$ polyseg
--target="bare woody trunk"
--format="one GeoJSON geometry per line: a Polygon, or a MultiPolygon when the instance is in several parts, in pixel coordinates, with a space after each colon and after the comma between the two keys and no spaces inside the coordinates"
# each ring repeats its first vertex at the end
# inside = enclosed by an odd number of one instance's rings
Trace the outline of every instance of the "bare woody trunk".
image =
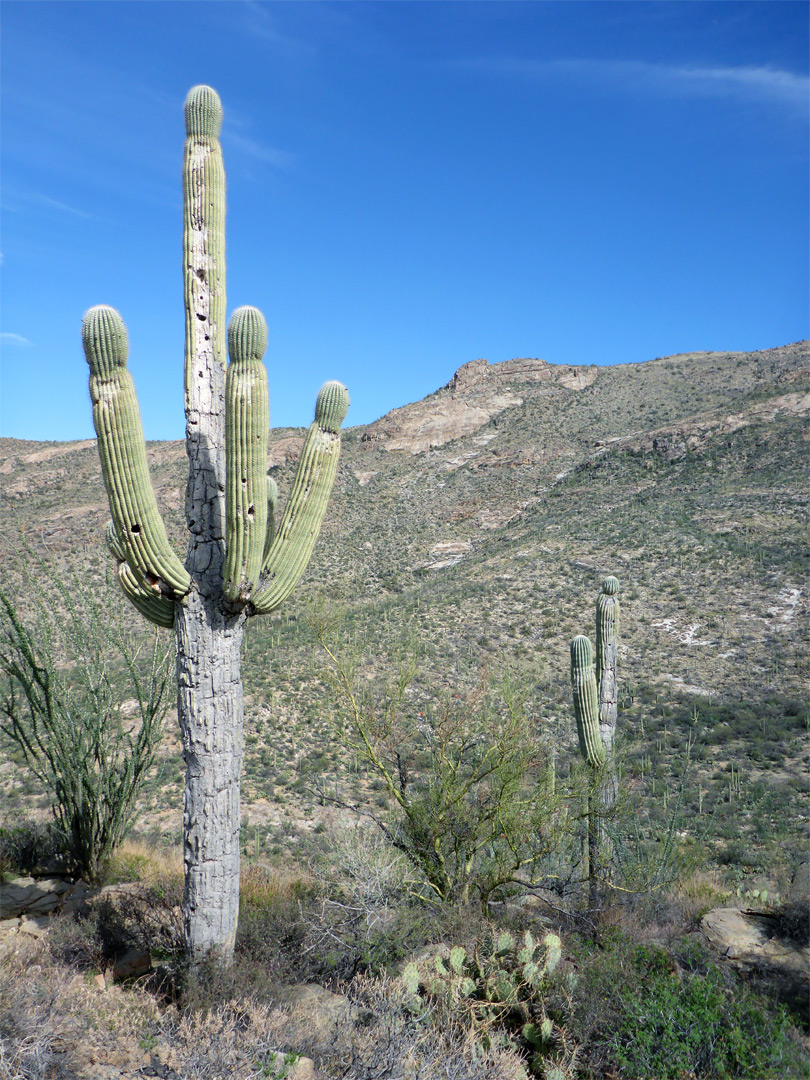
{"type": "MultiPolygon", "coordinates": [[[[614,576],[607,576],[603,582],[601,593],[597,601],[597,654],[596,663],[599,698],[599,731],[605,753],[605,761],[601,783],[601,800],[603,812],[612,808],[618,796],[618,780],[615,756],[615,738],[618,704],[617,671],[620,607],[618,598],[619,582],[614,576]]],[[[602,838],[608,844],[607,835],[602,838]]]]}
{"type": "Polygon", "coordinates": [[[178,714],[182,731],[186,778],[184,801],[184,854],[185,876],[184,926],[187,949],[191,957],[199,959],[214,951],[226,962],[232,957],[238,918],[240,858],[240,781],[242,765],[244,708],[240,664],[243,617],[224,618],[217,602],[208,602],[195,594],[178,614],[176,621],[178,693],[178,714]]]}

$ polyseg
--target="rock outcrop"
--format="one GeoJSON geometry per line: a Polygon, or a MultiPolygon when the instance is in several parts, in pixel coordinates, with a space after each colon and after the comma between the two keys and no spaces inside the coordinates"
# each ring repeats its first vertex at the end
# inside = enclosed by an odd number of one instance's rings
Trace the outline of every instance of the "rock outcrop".
{"type": "Polygon", "coordinates": [[[738,908],[718,908],[707,913],[701,920],[701,929],[708,942],[727,959],[741,966],[766,966],[786,969],[805,978],[810,977],[810,948],[797,946],[776,936],[777,923],[775,918],[763,912],[738,908]]]}
{"type": "Polygon", "coordinates": [[[541,359],[519,358],[492,365],[485,359],[474,360],[459,368],[445,387],[423,400],[391,411],[368,427],[362,438],[363,444],[393,452],[421,453],[474,433],[507,409],[524,403],[517,387],[521,384],[547,383],[550,391],[558,387],[577,391],[591,385],[597,377],[598,367],[554,366],[541,359]]]}

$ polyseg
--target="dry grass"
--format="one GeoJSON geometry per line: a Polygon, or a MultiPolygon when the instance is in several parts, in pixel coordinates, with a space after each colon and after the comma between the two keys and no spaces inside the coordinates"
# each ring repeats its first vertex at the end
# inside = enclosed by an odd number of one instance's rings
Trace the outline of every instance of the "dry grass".
{"type": "Polygon", "coordinates": [[[326,1021],[329,1030],[316,1032],[303,1006],[263,1004],[247,999],[231,1000],[210,1009],[188,1010],[175,1005],[163,1006],[140,984],[116,986],[91,971],[82,973],[52,956],[46,940],[12,937],[0,951],[0,1080],[92,1080],[110,1076],[133,1077],[148,1067],[154,1076],[170,1071],[186,1080],[252,1080],[273,1074],[285,1052],[317,1055],[315,1076],[321,1080],[362,1080],[384,1076],[394,1080],[519,1080],[523,1075],[518,1057],[506,1052],[484,1053],[467,1034],[438,1017],[436,1024],[416,1019],[404,1007],[403,992],[396,982],[361,978],[348,988],[350,1002],[326,1021]]]}
{"type": "Polygon", "coordinates": [[[139,882],[148,886],[183,884],[183,867],[182,850],[178,847],[157,847],[142,841],[125,840],[114,853],[109,863],[107,877],[111,882],[139,882]]]}
{"type": "Polygon", "coordinates": [[[718,871],[695,870],[671,885],[665,892],[633,895],[615,893],[596,916],[596,922],[600,930],[619,930],[638,943],[671,943],[683,936],[699,929],[700,919],[707,911],[730,902],[731,894],[720,884],[718,871]]]}
{"type": "Polygon", "coordinates": [[[316,886],[316,881],[308,871],[292,862],[281,866],[271,866],[263,864],[252,864],[242,868],[240,879],[240,898],[243,905],[256,908],[268,908],[288,903],[311,891],[316,886]]]}
{"type": "Polygon", "coordinates": [[[143,1052],[138,1043],[159,1023],[159,1010],[153,998],[144,992],[111,986],[101,989],[92,973],[81,973],[52,959],[45,942],[15,935],[0,950],[0,1076],[3,1080],[84,1077],[95,1063],[116,1059],[138,1068],[143,1062],[143,1052]]]}

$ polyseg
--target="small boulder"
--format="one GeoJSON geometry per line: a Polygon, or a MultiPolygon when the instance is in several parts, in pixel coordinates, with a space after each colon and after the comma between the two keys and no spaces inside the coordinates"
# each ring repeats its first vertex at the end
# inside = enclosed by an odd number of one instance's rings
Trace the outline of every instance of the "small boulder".
{"type": "Polygon", "coordinates": [[[40,916],[38,917],[25,917],[20,920],[19,933],[28,935],[39,938],[44,936],[49,925],[49,918],[40,916]]]}
{"type": "Polygon", "coordinates": [[[807,977],[810,973],[810,949],[797,946],[776,936],[777,923],[775,918],[767,913],[737,908],[718,908],[704,915],[701,921],[701,929],[708,942],[725,957],[739,965],[765,965],[784,968],[807,977]]]}
{"type": "Polygon", "coordinates": [[[151,970],[152,965],[150,952],[134,949],[128,951],[116,960],[112,968],[113,980],[120,981],[146,974],[151,970]]]}

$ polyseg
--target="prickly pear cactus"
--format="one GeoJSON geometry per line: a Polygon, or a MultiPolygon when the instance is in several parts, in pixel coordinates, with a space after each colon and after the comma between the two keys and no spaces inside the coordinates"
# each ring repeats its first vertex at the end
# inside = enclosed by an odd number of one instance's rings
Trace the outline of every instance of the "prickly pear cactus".
{"type": "Polygon", "coordinates": [[[543,1076],[551,1069],[565,1069],[565,1063],[558,1053],[562,1028],[550,1018],[546,1010],[548,980],[559,964],[562,953],[561,940],[556,934],[547,933],[537,940],[528,929],[521,937],[490,927],[472,947],[453,946],[446,955],[437,953],[407,964],[401,976],[412,1010],[418,1014],[434,1003],[440,1004],[466,1023],[485,1047],[503,1047],[529,1053],[533,1076],[543,1076]]]}

